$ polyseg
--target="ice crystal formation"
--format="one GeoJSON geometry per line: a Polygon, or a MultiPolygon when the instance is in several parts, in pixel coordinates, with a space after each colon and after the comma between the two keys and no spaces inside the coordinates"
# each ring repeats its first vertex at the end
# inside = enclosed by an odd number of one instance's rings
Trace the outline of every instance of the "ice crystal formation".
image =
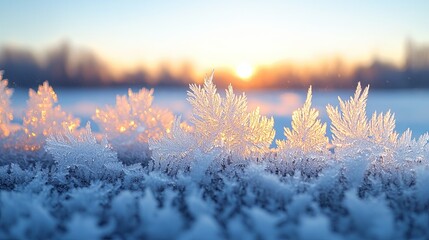
{"type": "Polygon", "coordinates": [[[286,138],[286,141],[277,141],[277,145],[279,146],[279,149],[283,149],[286,151],[290,151],[294,149],[301,151],[303,153],[318,152],[322,152],[327,148],[328,140],[326,136],[326,123],[324,124],[321,123],[320,119],[318,119],[319,111],[314,108],[311,108],[312,91],[311,86],[308,91],[306,100],[303,107],[293,112],[292,117],[292,129],[285,128],[284,134],[286,138]]]}
{"type": "Polygon", "coordinates": [[[83,180],[88,182],[92,179],[98,179],[113,172],[120,172],[122,166],[118,161],[116,152],[113,151],[108,144],[107,140],[104,137],[100,143],[97,142],[95,137],[92,133],[89,122],[86,127],[78,136],[73,135],[70,128],[66,128],[63,134],[59,134],[51,135],[47,140],[46,148],[47,152],[53,156],[58,169],[54,177],[65,182],[65,177],[73,172],[83,180]]]}
{"type": "Polygon", "coordinates": [[[176,117],[172,125],[171,134],[164,136],[161,140],[157,141],[155,140],[151,142],[151,148],[155,151],[154,153],[159,156],[156,158],[166,159],[171,157],[172,158],[176,157],[185,158],[190,152],[194,151],[198,147],[196,139],[194,139],[193,135],[189,131],[182,127],[181,117],[176,117]],[[163,149],[168,149],[171,151],[158,151],[162,148],[163,149]]]}
{"type": "Polygon", "coordinates": [[[116,151],[123,157],[129,156],[129,158],[148,158],[148,148],[147,144],[149,139],[158,139],[169,132],[174,118],[170,111],[152,106],[153,96],[153,90],[142,89],[135,94],[130,88],[127,96],[116,96],[116,107],[107,106],[103,109],[96,109],[96,113],[93,117],[94,121],[101,127],[103,133],[105,133],[116,151]]]}
{"type": "Polygon", "coordinates": [[[249,112],[247,109],[247,99],[245,95],[235,95],[231,84],[225,92],[225,97],[221,97],[213,83],[213,72],[210,76],[206,77],[203,86],[192,84],[188,93],[188,100],[192,107],[192,116],[190,120],[192,131],[187,131],[181,126],[180,117],[175,121],[170,135],[165,136],[159,140],[154,140],[150,141],[150,146],[153,152],[153,158],[155,166],[170,173],[179,170],[193,169],[192,165],[197,166],[203,155],[209,156],[211,160],[205,163],[200,163],[208,166],[212,162],[216,160],[224,160],[229,157],[236,158],[249,158],[253,156],[261,157],[268,152],[275,133],[273,129],[274,122],[273,118],[269,118],[260,115],[259,109],[249,112]]]}
{"type": "Polygon", "coordinates": [[[278,147],[270,148],[274,135],[272,118],[261,116],[258,110],[248,111],[246,95],[235,95],[231,85],[223,96],[218,93],[211,76],[206,78],[203,86],[191,85],[188,100],[192,107],[192,115],[188,124],[178,116],[173,120],[172,114],[158,111],[152,106],[152,91],[144,90],[117,98],[117,105],[97,111],[94,119],[99,125],[102,134],[92,133],[90,124],[79,130],[79,122],[56,106],[57,98],[51,87],[45,82],[37,92],[31,91],[23,124],[15,131],[11,131],[10,91],[5,80],[0,81],[0,123],[2,127],[0,139],[8,144],[0,148],[0,239],[285,239],[428,239],[429,199],[429,133],[414,139],[410,129],[399,135],[395,130],[395,118],[392,112],[367,114],[366,109],[369,87],[357,86],[354,96],[345,101],[339,98],[339,107],[327,106],[330,123],[321,123],[319,111],[311,106],[313,92],[310,88],[303,106],[292,113],[292,127],[284,130],[285,140],[277,141],[278,147]],[[326,127],[331,129],[332,137],[327,139],[326,127]]]}
{"type": "Polygon", "coordinates": [[[286,128],[284,130],[284,134],[287,140],[277,140],[278,151],[280,164],[276,162],[270,167],[283,174],[293,174],[297,170],[308,176],[317,175],[326,164],[329,157],[327,153],[328,138],[326,136],[326,123],[322,124],[319,118],[319,111],[316,109],[311,107],[312,93],[312,88],[310,87],[308,91],[306,100],[303,107],[293,112],[292,117],[292,129],[286,128]]]}
{"type": "Polygon", "coordinates": [[[363,155],[371,161],[378,160],[387,163],[397,163],[403,160],[395,157],[396,151],[403,151],[404,145],[412,145],[411,132],[406,131],[398,141],[399,134],[395,130],[395,120],[394,115],[390,111],[378,114],[375,111],[369,121],[366,114],[366,104],[368,95],[369,85],[363,91],[359,83],[358,85],[355,94],[349,101],[344,101],[339,98],[341,112],[330,105],[326,106],[328,114],[332,122],[331,127],[333,135],[332,143],[334,144],[337,157],[342,158],[354,157],[358,155],[363,155]],[[404,144],[405,139],[407,139],[408,144],[404,144]]]}
{"type": "Polygon", "coordinates": [[[340,107],[341,113],[338,109],[338,107],[334,107],[330,105],[327,106],[327,111],[330,118],[332,122],[331,126],[331,130],[333,135],[332,143],[337,146],[346,147],[351,145],[357,140],[365,139],[368,137],[368,133],[369,127],[367,122],[366,109],[366,103],[368,95],[369,86],[364,89],[363,92],[359,82],[353,98],[352,96],[349,101],[344,101],[339,97],[340,107]]]}
{"type": "Polygon", "coordinates": [[[12,110],[10,106],[10,98],[11,96],[13,91],[7,87],[8,83],[8,81],[2,79],[2,73],[0,70],[0,138],[8,137],[11,131],[10,128],[10,121],[14,119],[13,118],[12,110]]]}
{"type": "Polygon", "coordinates": [[[29,91],[29,99],[27,103],[27,108],[25,112],[25,116],[23,118],[23,129],[26,136],[22,140],[24,144],[24,148],[32,150],[40,149],[44,144],[46,139],[49,135],[59,133],[64,131],[64,129],[75,130],[80,124],[80,120],[71,116],[71,115],[62,110],[60,105],[57,105],[58,100],[56,94],[46,80],[38,89],[37,92],[31,89],[29,91]]]}
{"type": "Polygon", "coordinates": [[[273,118],[268,118],[259,114],[259,108],[250,112],[247,109],[247,99],[244,93],[241,95],[234,94],[233,89],[231,85],[226,89],[224,98],[221,97],[213,83],[213,73],[205,79],[203,87],[199,85],[192,84],[188,93],[188,100],[192,107],[192,117],[190,121],[195,128],[194,133],[200,147],[204,150],[219,147],[225,152],[238,154],[244,156],[248,156],[254,153],[262,153],[267,151],[274,137],[275,132],[273,131],[274,122],[273,118]]]}

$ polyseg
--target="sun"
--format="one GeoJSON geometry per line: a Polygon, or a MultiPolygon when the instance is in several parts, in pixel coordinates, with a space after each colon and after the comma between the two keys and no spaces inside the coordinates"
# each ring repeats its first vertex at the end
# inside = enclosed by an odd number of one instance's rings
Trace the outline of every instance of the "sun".
{"type": "Polygon", "coordinates": [[[251,76],[252,76],[253,72],[253,67],[250,65],[245,63],[241,63],[243,64],[238,65],[235,70],[238,77],[245,81],[248,81],[251,76]]]}

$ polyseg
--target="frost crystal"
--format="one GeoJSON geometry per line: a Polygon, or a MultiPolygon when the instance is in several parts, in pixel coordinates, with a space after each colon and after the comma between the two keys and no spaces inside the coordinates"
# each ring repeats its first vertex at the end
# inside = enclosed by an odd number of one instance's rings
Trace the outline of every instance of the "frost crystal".
{"type": "Polygon", "coordinates": [[[75,118],[63,111],[62,112],[61,106],[55,104],[58,102],[57,96],[54,91],[49,85],[46,80],[42,85],[40,85],[37,92],[31,89],[29,92],[29,99],[27,103],[27,109],[23,118],[23,125],[25,136],[24,144],[24,149],[29,150],[36,150],[41,148],[44,144],[46,139],[49,135],[63,132],[64,129],[75,130],[80,124],[80,120],[75,118]]]}
{"type": "Polygon", "coordinates": [[[2,73],[0,70],[0,138],[7,137],[10,135],[10,127],[9,125],[11,120],[13,120],[12,110],[10,107],[10,98],[13,92],[13,90],[8,88],[7,85],[8,85],[8,81],[6,80],[2,80],[2,73]]]}
{"type": "Polygon", "coordinates": [[[257,154],[263,153],[267,151],[274,137],[275,133],[273,129],[274,122],[273,118],[268,118],[259,114],[259,108],[249,113],[247,110],[247,99],[244,93],[238,96],[234,94],[231,84],[227,89],[225,98],[222,98],[217,92],[216,86],[212,83],[213,73],[206,79],[203,87],[192,83],[188,92],[188,100],[193,108],[191,122],[195,128],[194,133],[199,145],[203,150],[208,151],[214,148],[221,148],[224,153],[228,154],[232,153],[246,157],[256,153],[257,154]]]}
{"type": "Polygon", "coordinates": [[[146,158],[148,154],[147,152],[148,148],[147,143],[149,139],[158,139],[165,134],[169,132],[173,121],[173,114],[167,110],[157,108],[152,106],[153,96],[153,90],[141,89],[137,94],[128,89],[128,96],[117,96],[116,103],[116,107],[106,106],[105,110],[97,109],[93,119],[101,128],[102,132],[106,133],[109,140],[120,156],[125,155],[134,157],[146,158]],[[137,152],[132,152],[137,150],[137,152]],[[146,156],[141,156],[143,154],[146,156]]]}
{"type": "Polygon", "coordinates": [[[271,166],[272,170],[278,171],[283,174],[294,175],[296,171],[300,171],[303,174],[309,177],[313,177],[317,175],[326,164],[326,160],[328,153],[327,149],[328,139],[326,136],[326,123],[324,124],[318,119],[319,113],[315,108],[311,108],[312,91],[311,86],[308,91],[306,100],[303,107],[293,112],[292,117],[292,129],[286,128],[284,133],[286,137],[286,140],[276,141],[279,152],[279,161],[274,161],[274,164],[271,166]]]}
{"type": "Polygon", "coordinates": [[[369,86],[365,88],[363,92],[359,82],[356,91],[354,97],[348,101],[344,101],[340,98],[339,98],[341,113],[339,111],[337,107],[333,107],[330,105],[327,106],[327,111],[328,115],[332,122],[331,129],[333,136],[333,144],[342,147],[351,145],[355,140],[367,138],[368,134],[368,126],[366,114],[366,103],[368,95],[369,86]]]}
{"type": "Polygon", "coordinates": [[[389,110],[386,114],[381,113],[378,116],[376,112],[373,114],[369,124],[369,135],[374,142],[381,144],[385,146],[390,145],[396,142],[398,135],[395,131],[395,119],[394,114],[391,114],[389,110]]]}
{"type": "Polygon", "coordinates": [[[286,128],[284,133],[286,137],[286,141],[277,141],[277,144],[281,150],[299,150],[303,153],[307,154],[311,152],[321,152],[325,150],[328,142],[328,138],[326,136],[326,123],[324,124],[321,123],[320,119],[318,119],[319,111],[314,108],[311,108],[312,91],[311,86],[308,91],[306,100],[303,107],[293,112],[292,119],[292,129],[286,128]]]}
{"type": "Polygon", "coordinates": [[[204,152],[200,149],[195,134],[189,131],[187,125],[181,122],[181,118],[177,117],[174,122],[172,127],[171,134],[165,136],[159,140],[150,140],[149,144],[152,151],[152,157],[154,160],[154,169],[161,169],[170,174],[175,174],[179,171],[189,171],[195,175],[201,174],[205,176],[205,172],[213,160],[219,155],[218,151],[204,152]],[[198,161],[197,168],[196,168],[192,161],[197,161],[198,161]],[[202,171],[195,172],[198,168],[202,171]]]}
{"type": "Polygon", "coordinates": [[[372,160],[382,159],[391,161],[393,156],[392,154],[396,147],[396,143],[398,135],[395,131],[395,122],[394,115],[389,112],[380,114],[374,113],[368,122],[366,112],[366,103],[368,95],[369,86],[365,88],[363,93],[359,82],[354,97],[349,100],[344,102],[339,98],[340,103],[341,113],[330,105],[327,106],[327,111],[332,123],[331,129],[333,134],[333,143],[336,147],[337,157],[342,158],[346,156],[355,156],[361,154],[365,155],[372,160]]]}
{"type": "Polygon", "coordinates": [[[153,157],[159,159],[163,161],[169,159],[182,158],[186,157],[198,147],[197,142],[193,135],[181,127],[181,119],[182,118],[178,117],[174,120],[171,131],[171,134],[167,135],[159,140],[152,140],[149,142],[153,153],[153,157]]]}
{"type": "Polygon", "coordinates": [[[109,146],[106,139],[103,139],[99,144],[92,133],[89,121],[84,129],[77,138],[69,129],[63,134],[51,135],[47,140],[46,149],[53,157],[58,167],[58,171],[55,176],[60,180],[63,181],[65,176],[66,176],[73,172],[76,177],[82,180],[88,181],[92,179],[97,179],[105,177],[109,177],[109,173],[114,175],[121,171],[123,165],[118,162],[117,155],[109,146]]]}
{"type": "Polygon", "coordinates": [[[412,138],[412,133],[410,129],[407,129],[398,139],[396,144],[396,148],[394,154],[395,158],[400,162],[405,164],[410,163],[423,163],[427,164],[429,160],[429,133],[426,133],[419,137],[418,140],[412,138]]]}
{"type": "Polygon", "coordinates": [[[235,95],[231,85],[226,91],[226,95],[223,99],[218,92],[212,81],[213,77],[213,72],[211,76],[206,78],[203,87],[193,84],[190,85],[190,91],[188,93],[188,100],[193,107],[191,120],[192,131],[186,131],[186,127],[180,122],[180,118],[177,118],[174,124],[170,135],[164,137],[159,140],[154,140],[149,142],[153,155],[152,157],[156,168],[163,169],[169,173],[175,173],[178,169],[183,170],[190,170],[194,161],[202,162],[206,167],[197,169],[202,169],[202,173],[192,173],[195,175],[204,174],[214,160],[226,159],[231,156],[235,156],[239,159],[243,159],[255,156],[260,156],[268,152],[275,133],[273,129],[274,120],[260,115],[259,108],[251,112],[247,112],[247,100],[244,94],[239,96],[235,95]]]}

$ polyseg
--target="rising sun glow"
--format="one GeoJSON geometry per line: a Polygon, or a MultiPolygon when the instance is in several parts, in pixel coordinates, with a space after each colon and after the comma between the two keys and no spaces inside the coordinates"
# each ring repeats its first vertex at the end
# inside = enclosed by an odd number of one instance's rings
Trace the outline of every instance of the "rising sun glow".
{"type": "Polygon", "coordinates": [[[251,76],[252,76],[253,72],[253,67],[251,65],[242,63],[244,64],[241,64],[236,67],[236,72],[237,76],[241,78],[242,80],[247,81],[248,81],[251,76]]]}

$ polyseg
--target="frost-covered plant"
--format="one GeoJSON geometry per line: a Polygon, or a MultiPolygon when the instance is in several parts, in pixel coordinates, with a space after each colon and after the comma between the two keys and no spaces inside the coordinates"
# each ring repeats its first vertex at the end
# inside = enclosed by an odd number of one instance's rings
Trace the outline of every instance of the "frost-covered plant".
{"type": "Polygon", "coordinates": [[[339,97],[341,113],[337,107],[327,106],[327,112],[332,122],[331,129],[333,136],[332,144],[334,144],[336,154],[340,159],[346,157],[351,157],[363,154],[371,161],[376,160],[391,161],[393,152],[396,146],[398,135],[395,131],[395,120],[394,115],[389,112],[382,114],[373,113],[372,118],[368,121],[366,113],[366,104],[368,95],[369,85],[363,91],[359,82],[354,97],[351,97],[349,101],[344,101],[339,97]]]}
{"type": "Polygon", "coordinates": [[[306,100],[303,107],[293,112],[292,117],[292,129],[284,128],[284,134],[287,140],[277,141],[276,140],[279,150],[288,151],[298,151],[302,154],[308,154],[312,152],[325,152],[328,143],[328,139],[326,136],[326,123],[322,124],[319,118],[319,112],[316,108],[311,108],[312,92],[311,86],[308,91],[306,100]]]}
{"type": "Polygon", "coordinates": [[[52,155],[57,165],[57,170],[55,173],[54,178],[63,183],[68,175],[76,178],[85,182],[89,182],[90,180],[104,178],[116,178],[122,170],[122,164],[118,160],[116,152],[113,151],[108,144],[105,138],[99,143],[97,141],[91,130],[89,121],[84,129],[77,138],[70,130],[66,129],[65,133],[52,135],[47,140],[46,149],[48,153],[52,155]]]}
{"type": "Polygon", "coordinates": [[[13,92],[13,90],[8,88],[7,85],[8,85],[8,81],[2,79],[2,73],[0,70],[0,138],[8,137],[9,136],[11,131],[10,126],[10,121],[14,119],[13,118],[12,110],[10,106],[10,98],[13,92]]]}
{"type": "Polygon", "coordinates": [[[152,157],[155,161],[155,168],[160,168],[165,170],[170,173],[175,173],[179,170],[186,170],[189,165],[189,159],[194,159],[194,153],[199,150],[198,147],[198,143],[194,135],[189,132],[185,129],[181,127],[181,118],[177,116],[174,121],[171,129],[171,133],[158,140],[149,140],[150,149],[152,150],[152,157]]]}
{"type": "Polygon", "coordinates": [[[37,92],[31,89],[29,91],[29,99],[27,103],[27,108],[25,112],[25,116],[23,118],[23,128],[25,135],[22,143],[25,150],[37,150],[44,146],[47,137],[53,134],[64,132],[64,129],[75,130],[80,124],[80,120],[71,116],[62,110],[60,105],[57,105],[58,100],[55,92],[46,80],[42,85],[40,85],[37,92]]]}
{"type": "Polygon", "coordinates": [[[390,110],[384,114],[382,113],[378,114],[374,112],[370,121],[369,122],[369,136],[370,140],[373,145],[372,149],[373,155],[377,156],[382,160],[389,161],[393,161],[393,153],[396,149],[396,143],[398,138],[398,134],[395,130],[395,119],[394,114],[390,114],[390,110]]]}
{"type": "Polygon", "coordinates": [[[420,165],[427,164],[428,151],[429,147],[428,141],[429,139],[428,134],[423,135],[417,141],[411,138],[411,131],[407,130],[400,137],[395,130],[395,119],[393,114],[389,111],[383,114],[374,113],[369,121],[366,116],[366,104],[368,93],[368,86],[363,92],[359,83],[354,97],[349,100],[344,102],[340,99],[340,103],[341,113],[335,108],[329,105],[327,108],[328,114],[332,121],[333,143],[335,147],[335,155],[337,160],[341,160],[342,170],[342,174],[347,183],[346,187],[359,187],[363,190],[373,183],[374,177],[383,185],[400,188],[409,186],[415,183],[415,174],[409,169],[414,169],[420,165]]]}
{"type": "Polygon", "coordinates": [[[319,112],[316,108],[311,108],[312,92],[311,86],[308,90],[307,97],[303,107],[293,112],[292,117],[292,129],[284,128],[284,135],[286,136],[286,140],[277,140],[276,142],[279,150],[280,162],[276,164],[276,169],[293,174],[294,169],[304,171],[307,175],[312,175],[318,172],[323,165],[325,165],[325,159],[328,154],[327,148],[328,140],[326,136],[326,123],[322,124],[319,118],[319,112]]]}
{"type": "Polygon", "coordinates": [[[160,167],[168,172],[173,168],[188,170],[193,160],[200,160],[214,161],[213,158],[226,160],[229,157],[236,157],[235,161],[254,156],[261,156],[269,151],[269,147],[274,137],[275,132],[273,131],[274,119],[261,116],[258,109],[251,112],[247,111],[247,99],[245,95],[235,95],[231,85],[227,88],[225,98],[221,97],[213,83],[213,72],[210,76],[205,78],[204,87],[191,83],[188,95],[188,100],[193,108],[190,122],[193,128],[192,131],[187,131],[182,125],[178,117],[173,125],[171,134],[158,140],[150,141],[150,147],[153,152],[153,158],[156,166],[160,167]],[[208,156],[208,160],[204,157],[198,157],[202,154],[208,156]]]}
{"type": "Polygon", "coordinates": [[[273,118],[269,118],[260,115],[258,108],[250,113],[247,109],[247,99],[244,93],[241,95],[235,95],[231,85],[227,88],[225,98],[221,97],[213,83],[213,73],[205,79],[203,88],[199,85],[191,84],[188,93],[188,100],[192,107],[192,116],[190,120],[191,124],[195,127],[194,133],[201,148],[207,152],[214,148],[221,148],[225,154],[235,154],[246,157],[250,156],[255,153],[258,154],[265,153],[273,140],[275,133],[273,129],[274,122],[273,118]]]}
{"type": "Polygon", "coordinates": [[[332,138],[333,138],[332,143],[338,148],[345,148],[354,145],[358,140],[367,139],[369,130],[366,113],[366,103],[368,95],[369,86],[365,88],[363,92],[359,82],[353,98],[351,97],[349,101],[344,101],[340,98],[339,98],[341,113],[338,109],[338,107],[334,107],[330,105],[327,106],[327,113],[332,122],[331,124],[332,138]]]}
{"type": "Polygon", "coordinates": [[[153,90],[141,89],[138,93],[134,93],[130,88],[127,96],[117,96],[115,107],[108,106],[104,109],[97,109],[93,119],[100,127],[102,132],[106,134],[114,149],[118,152],[120,159],[127,161],[132,161],[136,159],[145,159],[149,157],[148,144],[148,139],[158,139],[170,131],[173,120],[173,115],[170,111],[152,106],[153,98],[153,90]]]}
{"type": "Polygon", "coordinates": [[[206,172],[210,169],[216,160],[221,160],[221,151],[218,149],[214,149],[208,152],[205,152],[199,148],[198,142],[194,134],[189,131],[186,124],[185,125],[181,122],[181,118],[177,117],[173,124],[171,134],[167,135],[160,140],[150,141],[150,145],[152,152],[152,157],[154,160],[152,163],[152,168],[157,169],[161,169],[165,172],[171,175],[175,175],[179,172],[188,172],[190,176],[193,180],[207,180],[206,172]]]}
{"type": "Polygon", "coordinates": [[[394,154],[397,161],[404,164],[411,163],[420,163],[429,164],[429,133],[426,133],[420,136],[417,140],[412,137],[412,131],[408,128],[398,139],[396,143],[396,148],[394,154]]]}

